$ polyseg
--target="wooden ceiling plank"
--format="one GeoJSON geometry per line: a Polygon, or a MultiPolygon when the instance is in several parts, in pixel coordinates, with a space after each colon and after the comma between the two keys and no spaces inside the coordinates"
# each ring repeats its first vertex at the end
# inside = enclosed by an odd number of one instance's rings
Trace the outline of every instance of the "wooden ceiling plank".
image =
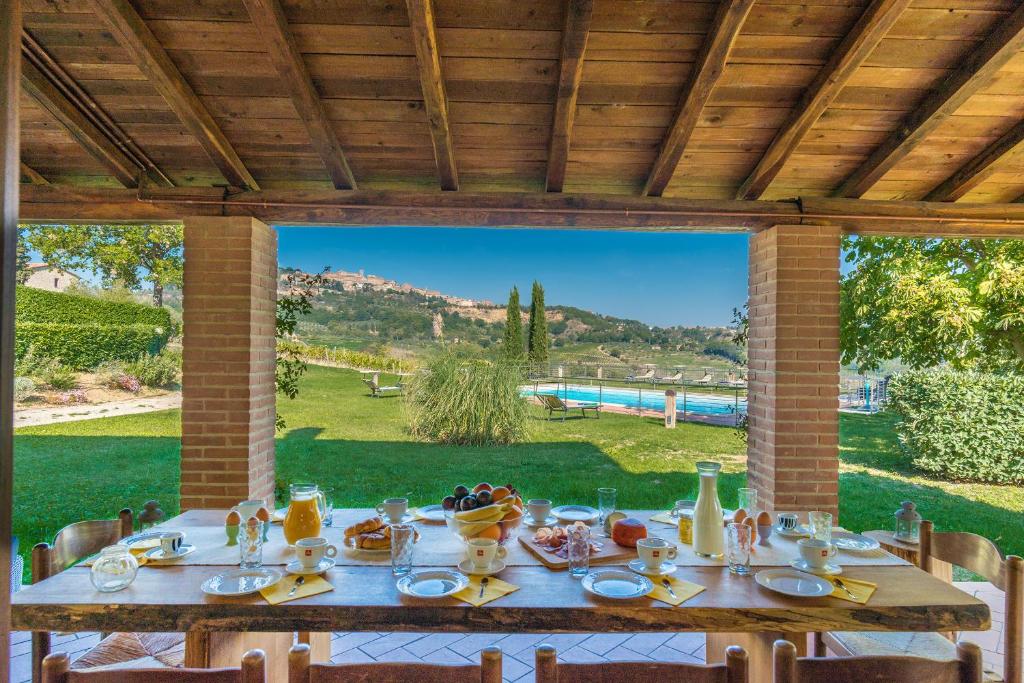
{"type": "Polygon", "coordinates": [[[998,170],[999,165],[1020,150],[1024,139],[1024,121],[1021,121],[990,145],[925,196],[925,201],[956,201],[960,199],[987,179],[998,170]]]}
{"type": "Polygon", "coordinates": [[[862,196],[901,160],[973,95],[989,84],[992,77],[1024,47],[1024,2],[998,25],[942,84],[930,92],[890,135],[832,194],[836,197],[858,198],[862,196]]]}
{"type": "Polygon", "coordinates": [[[20,164],[20,171],[21,175],[28,179],[30,183],[40,185],[48,185],[49,181],[38,172],[22,161],[20,164]]]}
{"type": "Polygon", "coordinates": [[[576,107],[583,70],[583,64],[593,13],[593,0],[570,0],[567,5],[565,22],[562,37],[559,80],[549,147],[545,187],[547,192],[561,192],[564,184],[569,150],[576,111],[576,107]]]}
{"type": "Polygon", "coordinates": [[[911,0],[874,0],[844,38],[796,104],[789,119],[781,128],[753,171],[737,192],[737,199],[758,199],[782,170],[788,160],[856,71],[873,52],[907,7],[911,4],[911,0]]]}
{"type": "Polygon", "coordinates": [[[660,196],[671,180],[704,108],[723,73],[731,50],[753,5],[755,0],[720,0],[717,12],[703,45],[679,104],[677,114],[662,144],[661,150],[650,172],[643,191],[646,196],[660,196]]]}
{"type": "Polygon", "coordinates": [[[244,0],[251,19],[261,38],[265,41],[272,60],[281,78],[289,88],[292,101],[299,116],[306,128],[313,146],[322,159],[336,189],[357,189],[356,182],[336,133],[329,119],[324,105],[310,75],[279,0],[244,0]]]}
{"type": "Polygon", "coordinates": [[[208,111],[174,64],[149,28],[128,0],[89,0],[93,11],[104,20],[127,52],[152,85],[163,97],[185,126],[196,138],[229,183],[235,186],[256,190],[258,185],[208,111]]]}
{"type": "Polygon", "coordinates": [[[432,0],[407,0],[410,27],[415,46],[421,87],[436,160],[441,190],[454,191],[460,189],[453,142],[449,120],[448,102],[441,68],[435,20],[435,14],[432,0]]]}
{"type": "Polygon", "coordinates": [[[129,157],[47,78],[45,74],[27,59],[22,62],[22,84],[26,91],[64,127],[75,140],[108,169],[117,180],[127,188],[137,187],[139,174],[143,170],[129,157]]]}

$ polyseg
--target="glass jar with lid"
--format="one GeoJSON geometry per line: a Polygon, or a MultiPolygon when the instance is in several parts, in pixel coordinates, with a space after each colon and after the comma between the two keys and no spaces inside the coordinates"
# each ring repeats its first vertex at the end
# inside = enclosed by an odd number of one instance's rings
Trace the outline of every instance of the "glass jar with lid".
{"type": "Polygon", "coordinates": [[[139,567],[138,562],[126,546],[115,545],[104,548],[99,556],[93,563],[91,569],[91,580],[96,589],[102,592],[114,592],[124,589],[134,581],[139,567]]]}

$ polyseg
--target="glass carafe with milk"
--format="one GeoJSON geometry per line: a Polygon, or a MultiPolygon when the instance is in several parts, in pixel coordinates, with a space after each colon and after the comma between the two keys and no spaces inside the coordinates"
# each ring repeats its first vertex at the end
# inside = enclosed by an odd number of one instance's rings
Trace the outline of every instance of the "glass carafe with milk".
{"type": "Polygon", "coordinates": [[[703,461],[695,463],[699,476],[699,492],[693,516],[693,549],[697,555],[705,557],[719,557],[723,555],[724,543],[723,511],[718,497],[717,482],[721,464],[716,462],[703,461]]]}

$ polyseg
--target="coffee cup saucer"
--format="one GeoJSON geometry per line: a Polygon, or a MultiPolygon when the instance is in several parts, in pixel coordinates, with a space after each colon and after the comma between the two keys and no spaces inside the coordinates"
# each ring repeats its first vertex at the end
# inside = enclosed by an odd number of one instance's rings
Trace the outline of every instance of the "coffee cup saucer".
{"type": "Polygon", "coordinates": [[[311,575],[324,573],[335,566],[336,560],[332,558],[324,557],[320,561],[315,567],[304,567],[299,560],[293,560],[286,565],[285,569],[289,574],[302,575],[311,575]]]}
{"type": "Polygon", "coordinates": [[[417,518],[411,513],[407,512],[402,515],[400,519],[396,521],[385,514],[380,515],[386,525],[403,524],[407,524],[415,520],[417,518]]]}
{"type": "Polygon", "coordinates": [[[790,565],[798,570],[817,575],[828,576],[842,574],[842,568],[836,564],[828,563],[821,567],[813,567],[801,558],[790,559],[790,565]]]}
{"type": "Polygon", "coordinates": [[[168,554],[164,553],[163,548],[159,546],[153,548],[147,551],[143,554],[148,560],[155,561],[172,561],[183,557],[195,551],[196,547],[190,544],[182,544],[176,554],[168,554]]]}
{"type": "Polygon", "coordinates": [[[526,525],[531,528],[550,527],[557,524],[558,520],[555,516],[549,514],[545,519],[539,521],[528,515],[525,518],[526,525]]]}
{"type": "Polygon", "coordinates": [[[506,568],[506,564],[503,559],[495,558],[487,569],[481,569],[477,567],[468,559],[464,560],[458,564],[458,569],[467,575],[482,576],[488,576],[496,574],[500,572],[506,568]]]}
{"type": "Polygon", "coordinates": [[[653,570],[649,568],[641,559],[637,558],[629,562],[627,566],[633,571],[648,577],[657,577],[670,575],[677,570],[677,566],[674,562],[668,561],[661,564],[658,568],[653,570]]]}

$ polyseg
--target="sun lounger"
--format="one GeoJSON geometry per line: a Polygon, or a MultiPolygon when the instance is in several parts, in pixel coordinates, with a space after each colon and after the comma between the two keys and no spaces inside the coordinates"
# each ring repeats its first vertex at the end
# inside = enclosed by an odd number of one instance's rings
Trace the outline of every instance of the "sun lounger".
{"type": "Polygon", "coordinates": [[[630,382],[653,381],[654,377],[654,371],[655,370],[651,369],[639,375],[633,374],[626,377],[624,381],[630,382]]]}
{"type": "Polygon", "coordinates": [[[713,382],[713,377],[712,373],[707,373],[700,379],[695,381],[695,384],[702,385],[709,385],[713,382]]]}
{"type": "Polygon", "coordinates": [[[548,412],[548,419],[550,420],[555,412],[563,413],[561,419],[564,422],[569,411],[577,409],[581,411],[582,417],[586,419],[586,410],[594,410],[598,420],[600,415],[600,404],[596,402],[573,401],[567,402],[553,394],[536,394],[548,412]]]}
{"type": "Polygon", "coordinates": [[[663,383],[668,383],[672,384],[677,383],[682,380],[682,372],[676,372],[675,374],[670,376],[664,377],[655,378],[654,381],[656,384],[663,383]]]}
{"type": "Polygon", "coordinates": [[[372,379],[362,379],[363,383],[367,385],[370,390],[370,397],[378,398],[389,392],[401,393],[403,388],[401,383],[391,386],[380,386],[377,382],[372,379]]]}

